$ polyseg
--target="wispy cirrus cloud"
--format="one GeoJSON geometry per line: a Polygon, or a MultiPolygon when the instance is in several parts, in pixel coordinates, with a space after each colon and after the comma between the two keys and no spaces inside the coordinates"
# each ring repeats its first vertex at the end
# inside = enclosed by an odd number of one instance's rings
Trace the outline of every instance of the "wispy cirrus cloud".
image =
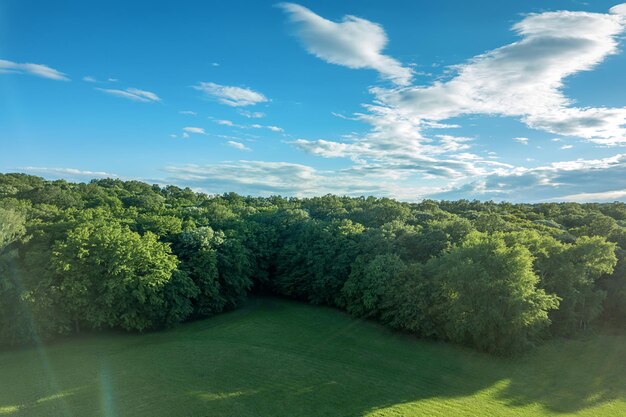
{"type": "Polygon", "coordinates": [[[227,141],[226,144],[231,147],[239,150],[246,151],[251,151],[252,149],[248,147],[244,144],[240,142],[234,141],[227,141]]]}
{"type": "Polygon", "coordinates": [[[280,3],[279,6],[288,14],[289,19],[296,29],[296,33],[308,52],[327,62],[356,69],[365,68],[373,69],[379,72],[382,77],[400,86],[408,85],[411,80],[413,71],[395,59],[382,53],[388,42],[387,35],[381,26],[365,19],[349,15],[345,16],[339,23],[328,20],[300,5],[292,3],[280,3]]]}
{"type": "Polygon", "coordinates": [[[193,134],[196,135],[207,135],[207,134],[204,128],[191,126],[187,126],[182,128],[182,133],[178,134],[170,134],[169,136],[174,139],[178,138],[187,139],[191,137],[189,136],[193,134]]]}
{"type": "Polygon", "coordinates": [[[160,102],[161,98],[154,93],[146,90],[142,90],[134,88],[128,88],[124,90],[117,89],[95,88],[97,90],[113,96],[119,97],[138,102],[160,102]]]}
{"type": "Polygon", "coordinates": [[[285,130],[282,128],[277,126],[269,125],[253,124],[248,127],[255,129],[267,129],[274,132],[282,132],[285,130]]]}
{"type": "Polygon", "coordinates": [[[220,85],[212,82],[200,82],[196,85],[193,88],[203,93],[207,96],[216,99],[221,103],[229,106],[236,107],[249,106],[269,101],[268,98],[261,93],[248,88],[233,86],[220,85]]]}
{"type": "Polygon", "coordinates": [[[12,61],[0,59],[0,73],[17,73],[28,74],[43,78],[62,81],[70,81],[70,78],[62,72],[43,64],[25,63],[17,63],[12,61]]]}
{"type": "Polygon", "coordinates": [[[206,133],[205,129],[200,127],[184,127],[182,130],[187,133],[205,135],[206,133]]]}
{"type": "Polygon", "coordinates": [[[246,110],[240,109],[238,109],[238,113],[243,116],[247,118],[256,119],[265,117],[265,113],[261,112],[251,112],[246,110]]]}
{"type": "Polygon", "coordinates": [[[95,77],[90,75],[87,75],[82,77],[82,81],[89,83],[101,84],[118,82],[118,80],[114,78],[108,78],[105,80],[101,80],[95,77]]]}
{"type": "Polygon", "coordinates": [[[280,127],[272,125],[264,125],[256,123],[254,124],[242,124],[234,123],[233,121],[225,119],[213,119],[214,123],[224,126],[233,127],[243,129],[266,129],[275,132],[284,132],[284,129],[280,127]]]}
{"type": "Polygon", "coordinates": [[[42,167],[26,166],[18,168],[19,171],[43,176],[44,177],[52,179],[63,179],[75,181],[85,181],[86,179],[103,178],[117,178],[119,175],[103,171],[99,171],[83,170],[72,168],[42,167]]]}

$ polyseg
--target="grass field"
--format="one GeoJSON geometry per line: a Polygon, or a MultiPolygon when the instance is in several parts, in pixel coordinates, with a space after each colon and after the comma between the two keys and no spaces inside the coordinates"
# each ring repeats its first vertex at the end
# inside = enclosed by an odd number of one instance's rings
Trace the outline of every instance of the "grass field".
{"type": "Polygon", "coordinates": [[[553,341],[519,359],[499,359],[450,345],[421,341],[391,332],[373,323],[360,321],[332,309],[270,298],[256,298],[240,310],[163,332],[140,335],[116,334],[85,336],[59,342],[45,348],[0,352],[0,416],[151,416],[413,416],[626,416],[626,336],[597,335],[584,340],[553,341]]]}

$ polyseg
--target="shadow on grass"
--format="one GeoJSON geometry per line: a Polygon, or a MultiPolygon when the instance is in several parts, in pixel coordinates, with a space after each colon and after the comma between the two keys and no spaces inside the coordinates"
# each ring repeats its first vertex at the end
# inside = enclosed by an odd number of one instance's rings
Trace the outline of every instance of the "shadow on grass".
{"type": "Polygon", "coordinates": [[[553,341],[526,356],[516,359],[495,358],[448,344],[420,341],[408,336],[395,334],[375,324],[354,319],[329,308],[313,307],[290,301],[263,298],[253,300],[243,309],[162,332],[139,335],[110,334],[69,340],[48,347],[47,354],[56,389],[46,382],[49,377],[36,362],[37,355],[30,350],[0,353],[0,416],[243,416],[359,416],[404,404],[418,415],[524,415],[523,407],[539,403],[547,413],[575,412],[618,399],[626,399],[626,336],[600,336],[578,341],[553,341]]]}
{"type": "MultiPolygon", "coordinates": [[[[547,410],[563,413],[571,413],[615,400],[626,400],[626,336],[597,335],[584,340],[558,340],[552,341],[523,357],[510,371],[510,384],[498,396],[510,405],[517,406],[535,402],[542,404],[547,410]]],[[[626,415],[626,408],[622,414],[626,415]]]]}

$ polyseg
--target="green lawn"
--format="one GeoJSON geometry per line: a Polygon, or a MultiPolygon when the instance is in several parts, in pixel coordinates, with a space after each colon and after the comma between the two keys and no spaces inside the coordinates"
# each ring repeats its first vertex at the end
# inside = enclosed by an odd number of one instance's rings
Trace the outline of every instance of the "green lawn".
{"type": "Polygon", "coordinates": [[[357,320],[333,309],[268,298],[256,298],[241,310],[177,327],[169,331],[141,335],[111,334],[74,338],[42,348],[0,353],[0,416],[150,416],[286,416],[523,416],[626,416],[626,336],[604,335],[591,337],[586,340],[553,341],[519,359],[500,359],[450,345],[421,341],[391,332],[373,323],[357,320]]]}

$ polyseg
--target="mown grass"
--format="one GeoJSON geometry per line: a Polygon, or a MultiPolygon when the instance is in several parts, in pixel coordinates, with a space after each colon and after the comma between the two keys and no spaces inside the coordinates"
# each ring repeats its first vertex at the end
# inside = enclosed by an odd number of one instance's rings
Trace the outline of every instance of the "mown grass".
{"type": "Polygon", "coordinates": [[[496,358],[451,345],[417,340],[408,336],[396,334],[376,324],[355,319],[333,309],[270,298],[255,298],[243,309],[162,332],[141,335],[105,334],[73,338],[42,348],[0,352],[0,416],[208,416],[501,416],[626,416],[626,336],[597,334],[584,340],[555,340],[520,358],[512,359],[496,358]]]}

